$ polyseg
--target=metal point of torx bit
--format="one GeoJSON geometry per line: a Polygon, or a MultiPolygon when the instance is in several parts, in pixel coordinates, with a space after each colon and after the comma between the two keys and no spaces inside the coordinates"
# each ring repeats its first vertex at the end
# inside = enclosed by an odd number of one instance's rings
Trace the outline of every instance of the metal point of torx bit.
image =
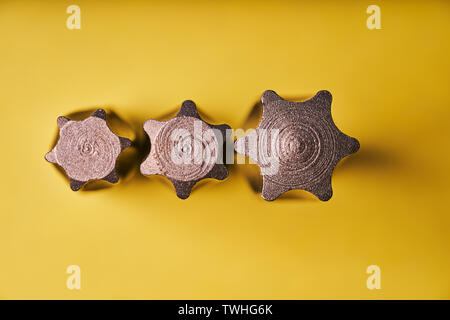
{"type": "Polygon", "coordinates": [[[72,190],[77,191],[87,182],[93,180],[104,180],[111,183],[117,183],[119,179],[116,169],[116,161],[121,151],[130,146],[132,141],[127,138],[120,137],[113,133],[108,126],[106,122],[106,112],[102,109],[98,109],[89,117],[80,121],[74,121],[62,116],[58,117],[57,122],[59,129],[59,138],[54,148],[45,155],[45,159],[50,162],[59,165],[66,173],[70,181],[70,186],[72,190]]]}
{"type": "Polygon", "coordinates": [[[199,181],[206,178],[211,178],[222,180],[228,176],[228,170],[219,157],[222,155],[221,149],[225,141],[226,130],[231,128],[227,124],[212,125],[202,120],[193,101],[188,100],[183,102],[180,110],[175,117],[167,121],[146,120],[143,127],[150,140],[150,153],[140,166],[140,170],[143,175],[161,175],[167,177],[172,183],[179,198],[186,199],[190,195],[192,187],[199,181]]]}
{"type": "Polygon", "coordinates": [[[262,197],[266,200],[270,201],[275,199],[283,193],[290,190],[297,189],[309,191],[323,201],[329,200],[332,196],[331,176],[336,165],[344,157],[357,151],[360,147],[358,140],[342,133],[336,126],[331,115],[332,94],[327,91],[320,91],[312,98],[303,102],[294,102],[285,100],[269,89],[262,96],[263,113],[261,121],[255,131],[244,137],[236,140],[235,145],[236,152],[248,156],[257,163],[261,170],[263,178],[262,197]]]}

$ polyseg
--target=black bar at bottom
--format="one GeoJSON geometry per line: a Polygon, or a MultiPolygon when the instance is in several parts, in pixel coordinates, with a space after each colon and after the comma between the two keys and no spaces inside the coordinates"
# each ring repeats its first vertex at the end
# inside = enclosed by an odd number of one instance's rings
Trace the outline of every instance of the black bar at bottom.
{"type": "Polygon", "coordinates": [[[442,315],[447,314],[450,306],[450,301],[446,300],[437,301],[433,300],[418,301],[400,300],[345,300],[341,301],[331,300],[320,301],[316,300],[69,300],[59,300],[55,301],[47,300],[38,301],[34,300],[24,301],[13,300],[11,301],[0,301],[1,310],[5,312],[9,309],[16,316],[26,313],[36,315],[43,314],[47,315],[94,316],[123,316],[127,318],[135,314],[144,319],[298,319],[325,316],[347,315],[362,318],[379,316],[383,320],[388,314],[390,318],[395,315],[403,317],[407,314],[415,314],[419,311],[429,313],[443,311],[442,315]]]}

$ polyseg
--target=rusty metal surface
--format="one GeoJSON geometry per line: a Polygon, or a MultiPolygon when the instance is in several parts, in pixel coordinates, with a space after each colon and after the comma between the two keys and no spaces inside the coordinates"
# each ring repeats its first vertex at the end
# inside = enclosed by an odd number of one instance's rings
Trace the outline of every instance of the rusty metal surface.
{"type": "Polygon", "coordinates": [[[262,96],[263,112],[261,121],[255,131],[244,137],[236,140],[235,145],[236,152],[248,156],[259,165],[263,178],[262,197],[266,200],[270,201],[275,199],[283,193],[290,190],[297,189],[309,191],[323,201],[329,200],[332,195],[331,177],[335,166],[344,157],[355,152],[359,149],[359,141],[344,134],[335,125],[331,115],[331,109],[332,95],[327,91],[320,91],[312,99],[302,102],[293,102],[285,100],[272,91],[268,90],[262,96]],[[277,166],[272,166],[274,154],[278,160],[277,166]]]}
{"type": "Polygon", "coordinates": [[[63,168],[70,180],[70,186],[72,190],[77,191],[87,182],[93,180],[103,180],[113,183],[118,182],[119,178],[115,168],[117,158],[122,151],[132,144],[129,139],[117,136],[110,129],[106,123],[106,112],[102,109],[98,109],[89,117],[80,121],[74,121],[62,116],[57,119],[57,123],[59,128],[59,138],[54,148],[46,154],[45,159],[50,162],[58,165],[63,168]]]}
{"type": "Polygon", "coordinates": [[[186,199],[190,195],[192,187],[199,181],[206,178],[211,178],[222,180],[228,176],[227,169],[221,160],[223,144],[226,136],[225,131],[230,128],[227,124],[212,125],[202,120],[193,101],[188,100],[183,103],[179,112],[175,117],[167,121],[147,120],[143,127],[150,140],[150,151],[147,157],[140,166],[140,170],[143,175],[161,175],[167,177],[172,183],[179,198],[186,199]],[[212,134],[210,129],[216,129],[218,133],[212,134]],[[185,159],[181,163],[178,159],[185,159]]]}

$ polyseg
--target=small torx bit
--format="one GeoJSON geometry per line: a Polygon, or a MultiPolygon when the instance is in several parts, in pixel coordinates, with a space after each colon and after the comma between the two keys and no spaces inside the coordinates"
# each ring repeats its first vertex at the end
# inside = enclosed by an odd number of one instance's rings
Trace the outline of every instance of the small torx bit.
{"type": "Polygon", "coordinates": [[[89,117],[80,121],[74,121],[62,116],[58,117],[57,122],[59,129],[59,138],[54,148],[45,155],[45,159],[50,162],[59,165],[66,173],[69,178],[71,190],[78,191],[86,182],[94,180],[103,180],[112,183],[117,183],[119,179],[116,169],[116,162],[117,158],[122,151],[131,145],[131,139],[118,136],[111,131],[106,122],[106,112],[102,109],[98,109],[89,117]]]}

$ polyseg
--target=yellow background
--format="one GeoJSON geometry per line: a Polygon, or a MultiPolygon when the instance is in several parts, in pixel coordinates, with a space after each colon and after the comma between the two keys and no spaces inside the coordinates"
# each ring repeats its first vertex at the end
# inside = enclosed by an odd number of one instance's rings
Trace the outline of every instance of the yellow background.
{"type": "Polygon", "coordinates": [[[66,29],[67,8],[73,1],[0,1],[1,171],[0,259],[0,298],[143,298],[147,299],[248,298],[262,299],[359,298],[450,298],[450,218],[448,213],[450,68],[449,64],[450,4],[444,1],[367,2],[227,1],[216,3],[209,1],[160,1],[75,1],[81,7],[81,30],[66,29]],[[265,89],[272,89],[283,96],[311,96],[323,88],[333,93],[332,114],[339,128],[360,140],[361,150],[340,163],[333,176],[334,197],[323,203],[306,193],[292,191],[274,202],[266,202],[250,188],[241,167],[233,167],[227,180],[198,187],[186,201],[177,199],[172,188],[157,179],[134,177],[112,188],[91,192],[72,192],[67,183],[44,158],[54,138],[57,116],[95,106],[109,106],[138,128],[147,118],[154,118],[179,106],[184,99],[192,99],[216,122],[240,128],[265,89]],[[73,264],[81,266],[81,291],[66,289],[66,267],[73,264]],[[373,263],[381,268],[381,290],[366,289],[366,268],[373,263]],[[382,30],[368,30],[366,9],[371,3],[380,5],[382,30]]]}

